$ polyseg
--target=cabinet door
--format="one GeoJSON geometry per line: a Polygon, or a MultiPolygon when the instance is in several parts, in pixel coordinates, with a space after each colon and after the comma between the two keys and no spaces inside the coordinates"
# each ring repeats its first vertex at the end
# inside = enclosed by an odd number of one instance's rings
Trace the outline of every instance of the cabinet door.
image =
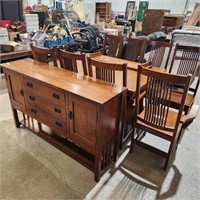
{"type": "Polygon", "coordinates": [[[5,73],[7,85],[12,104],[14,107],[22,111],[26,110],[25,109],[25,103],[23,91],[22,86],[21,76],[19,74],[9,71],[5,70],[5,73]]]}
{"type": "Polygon", "coordinates": [[[69,116],[68,114],[69,122],[69,139],[84,149],[91,152],[95,149],[96,141],[96,130],[97,116],[97,112],[96,105],[92,102],[80,97],[73,95],[69,95],[69,116]]]}

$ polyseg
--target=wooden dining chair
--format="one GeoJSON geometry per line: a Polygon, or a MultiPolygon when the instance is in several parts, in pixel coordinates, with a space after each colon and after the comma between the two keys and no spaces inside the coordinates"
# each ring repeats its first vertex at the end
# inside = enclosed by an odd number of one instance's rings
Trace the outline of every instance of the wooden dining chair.
{"type": "Polygon", "coordinates": [[[58,49],[58,56],[60,63],[61,68],[76,72],[77,73],[81,71],[81,68],[79,68],[79,62],[81,65],[83,74],[85,75],[89,74],[87,73],[87,69],[86,56],[85,54],[81,54],[69,52],[61,49],[58,49]]]}
{"type": "Polygon", "coordinates": [[[131,38],[127,38],[127,43],[124,59],[133,61],[142,63],[144,58],[145,49],[147,40],[143,39],[131,38]]]}
{"type": "Polygon", "coordinates": [[[183,76],[160,72],[150,69],[146,67],[139,66],[137,75],[136,98],[135,108],[136,112],[133,123],[133,128],[130,151],[132,154],[134,145],[139,145],[139,146],[158,154],[166,159],[164,166],[165,171],[166,170],[172,158],[176,151],[178,145],[179,139],[182,129],[181,117],[183,116],[183,112],[184,104],[189,87],[191,76],[183,76]],[[181,98],[181,102],[178,109],[170,108],[171,95],[173,91],[174,86],[179,85],[177,84],[181,84],[183,91],[181,98]],[[169,144],[169,147],[166,152],[159,148],[158,141],[154,142],[151,139],[151,145],[147,143],[147,139],[144,143],[144,138],[147,134],[156,136],[161,139],[160,141],[166,140],[169,144]],[[143,93],[145,93],[145,96],[141,94],[141,78],[145,76],[147,78],[146,87],[143,93]],[[143,110],[144,111],[140,112],[140,98],[144,98],[143,103],[143,110]]]}
{"type": "Polygon", "coordinates": [[[111,35],[107,34],[104,40],[102,52],[105,56],[106,55],[113,57],[117,57],[119,58],[121,57],[123,42],[123,36],[121,36],[111,35]]]}
{"type": "MultiPolygon", "coordinates": [[[[199,68],[200,60],[200,49],[199,47],[191,46],[185,46],[176,44],[176,45],[172,61],[170,66],[169,73],[174,73],[180,75],[186,75],[191,74],[192,76],[190,87],[188,92],[187,95],[184,108],[185,113],[188,114],[194,102],[198,89],[199,85],[200,73],[200,66],[199,68]]],[[[176,107],[174,108],[179,107],[180,103],[180,99],[181,91],[175,90],[174,91],[172,95],[173,99],[172,103],[171,101],[171,106],[176,107]]]]}
{"type": "Polygon", "coordinates": [[[127,63],[119,64],[111,63],[107,63],[99,60],[95,60],[95,57],[93,58],[88,57],[88,66],[89,76],[94,77],[93,71],[94,72],[95,70],[95,77],[98,79],[111,83],[116,83],[115,80],[116,80],[115,77],[117,71],[121,71],[122,73],[122,84],[125,88],[127,85],[127,63]],[[93,68],[93,67],[95,67],[94,71],[93,68]]]}
{"type": "Polygon", "coordinates": [[[153,66],[162,67],[166,70],[169,62],[172,49],[173,45],[172,43],[161,41],[148,41],[146,44],[146,48],[144,58],[145,62],[148,61],[150,61],[153,66]]]}
{"type": "Polygon", "coordinates": [[[30,45],[34,59],[35,60],[46,63],[50,63],[48,62],[53,61],[54,66],[57,66],[57,61],[55,53],[55,50],[53,48],[49,48],[39,47],[32,44],[34,43],[30,43],[30,45]]]}

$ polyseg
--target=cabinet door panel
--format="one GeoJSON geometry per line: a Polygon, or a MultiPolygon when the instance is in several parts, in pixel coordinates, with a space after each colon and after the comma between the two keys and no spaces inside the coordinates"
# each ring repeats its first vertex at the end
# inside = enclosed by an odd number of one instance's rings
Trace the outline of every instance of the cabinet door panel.
{"type": "Polygon", "coordinates": [[[70,123],[69,138],[78,145],[84,148],[85,149],[90,151],[95,148],[96,142],[96,132],[97,114],[96,105],[90,101],[87,100],[83,98],[71,95],[69,95],[69,116],[68,116],[70,123]]]}
{"type": "Polygon", "coordinates": [[[11,99],[12,102],[14,106],[18,108],[18,109],[22,111],[25,110],[25,102],[23,94],[22,84],[21,77],[19,74],[9,71],[6,70],[5,73],[7,81],[7,84],[9,92],[11,99]]]}

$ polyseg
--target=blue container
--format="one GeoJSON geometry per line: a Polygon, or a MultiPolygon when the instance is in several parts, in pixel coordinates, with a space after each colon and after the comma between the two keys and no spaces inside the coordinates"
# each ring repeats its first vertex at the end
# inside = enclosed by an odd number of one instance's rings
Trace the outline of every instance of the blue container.
{"type": "Polygon", "coordinates": [[[44,43],[44,47],[50,48],[55,47],[61,45],[67,44],[70,43],[74,43],[74,41],[73,37],[69,36],[65,36],[67,37],[62,38],[64,39],[58,38],[54,41],[48,40],[47,39],[44,43]]]}
{"type": "Polygon", "coordinates": [[[67,36],[68,38],[68,43],[74,43],[75,42],[73,37],[69,36],[67,36]]]}
{"type": "Polygon", "coordinates": [[[56,41],[46,40],[44,43],[44,47],[51,48],[51,47],[55,47],[59,45],[57,39],[56,41]]]}

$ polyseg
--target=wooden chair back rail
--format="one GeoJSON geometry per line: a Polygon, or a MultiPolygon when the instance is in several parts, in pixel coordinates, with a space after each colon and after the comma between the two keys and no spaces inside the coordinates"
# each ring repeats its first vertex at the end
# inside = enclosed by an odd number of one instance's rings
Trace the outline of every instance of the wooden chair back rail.
{"type": "Polygon", "coordinates": [[[95,66],[96,76],[97,79],[103,80],[111,83],[115,83],[115,72],[118,71],[122,71],[123,73],[123,86],[127,87],[127,64],[123,63],[124,64],[120,64],[104,63],[106,62],[96,60],[92,58],[88,58],[88,66],[89,76],[93,77],[93,73],[92,66],[95,66]]]}
{"type": "Polygon", "coordinates": [[[77,62],[77,61],[81,61],[82,63],[83,71],[84,75],[88,75],[87,70],[86,55],[84,54],[77,54],[65,51],[66,50],[58,49],[58,55],[60,63],[61,68],[63,68],[78,73],[77,62]]]}
{"type": "Polygon", "coordinates": [[[135,61],[142,63],[144,58],[145,49],[146,45],[146,40],[137,39],[133,38],[127,38],[127,47],[124,59],[128,60],[135,61]]]}
{"type": "Polygon", "coordinates": [[[103,46],[103,50],[102,50],[104,55],[107,55],[113,57],[119,57],[120,59],[122,51],[123,40],[123,36],[107,35],[106,35],[103,46]]]}
{"type": "Polygon", "coordinates": [[[166,69],[169,61],[173,45],[174,44],[166,42],[160,41],[148,41],[146,45],[146,49],[147,53],[149,51],[148,61],[151,61],[153,66],[156,66],[161,67],[163,60],[165,54],[168,49],[168,51],[166,61],[163,67],[166,69]]]}
{"type": "Polygon", "coordinates": [[[46,63],[47,63],[51,60],[49,60],[49,56],[50,56],[53,62],[54,66],[57,66],[57,60],[55,54],[54,49],[50,48],[51,49],[47,48],[39,47],[33,45],[33,43],[30,43],[31,48],[33,56],[35,60],[40,61],[46,63]]]}

